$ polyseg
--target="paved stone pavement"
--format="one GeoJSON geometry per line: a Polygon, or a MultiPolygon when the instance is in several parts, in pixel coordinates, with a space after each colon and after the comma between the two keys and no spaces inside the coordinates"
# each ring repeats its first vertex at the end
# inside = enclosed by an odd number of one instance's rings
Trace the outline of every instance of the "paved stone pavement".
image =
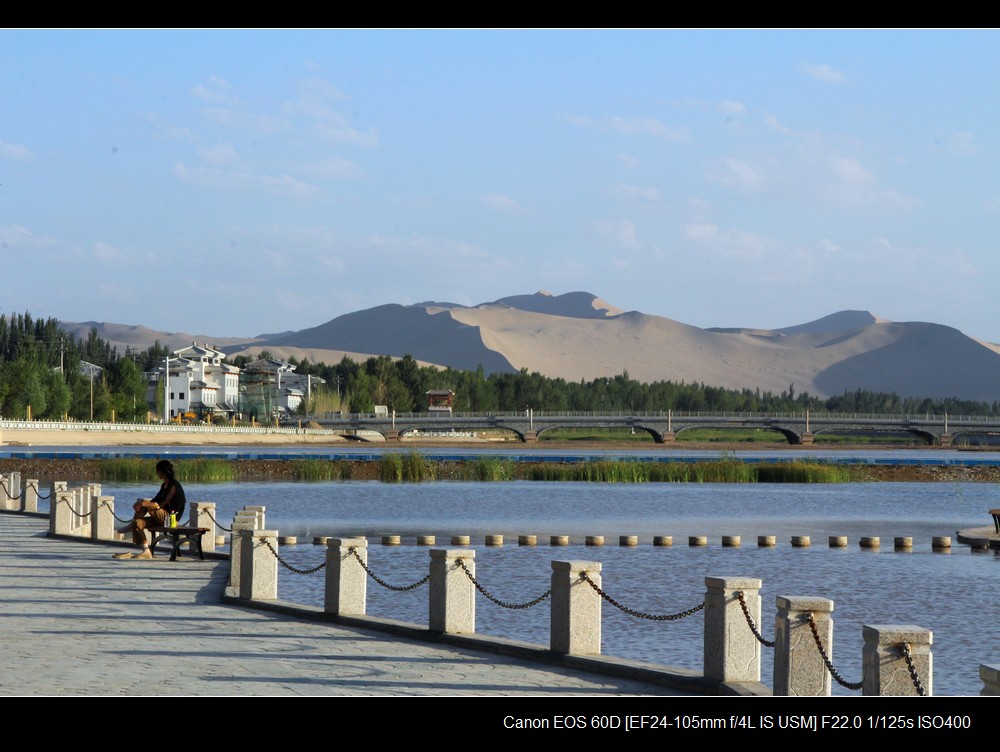
{"type": "Polygon", "coordinates": [[[516,658],[388,636],[384,634],[222,604],[221,599],[228,575],[228,562],[186,559],[171,563],[165,555],[150,561],[116,561],[110,556],[121,547],[46,537],[48,519],[0,512],[0,696],[120,696],[129,695],[228,696],[579,696],[604,697],[684,695],[667,687],[539,664],[516,658]]]}

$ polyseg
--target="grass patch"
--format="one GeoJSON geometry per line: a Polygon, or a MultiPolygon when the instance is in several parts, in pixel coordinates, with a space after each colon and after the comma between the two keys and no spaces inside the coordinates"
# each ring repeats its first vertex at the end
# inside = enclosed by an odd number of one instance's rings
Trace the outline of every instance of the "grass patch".
{"type": "Polygon", "coordinates": [[[302,460],[293,460],[292,465],[292,471],[296,480],[309,481],[351,480],[352,476],[352,463],[346,460],[334,461],[315,459],[306,459],[302,460]]]}
{"type": "MultiPolygon", "coordinates": [[[[232,463],[226,460],[206,459],[192,459],[173,463],[177,480],[184,482],[230,482],[234,480],[234,471],[232,463]]],[[[102,461],[99,466],[99,476],[102,481],[139,481],[158,482],[155,471],[155,463],[150,461],[137,458],[113,458],[102,461]]]]}
{"type": "Polygon", "coordinates": [[[720,460],[691,463],[679,462],[652,463],[621,461],[604,461],[567,464],[537,463],[526,467],[523,474],[525,479],[541,481],[572,481],[618,483],[642,483],[646,482],[667,483],[801,483],[848,482],[851,478],[849,469],[829,465],[797,462],[758,465],[746,463],[739,460],[724,458],[720,460]]]}
{"type": "Polygon", "coordinates": [[[757,466],[757,481],[763,483],[843,483],[851,480],[851,474],[848,469],[834,465],[818,463],[796,462],[787,462],[762,464],[757,466]]]}
{"type": "Polygon", "coordinates": [[[387,453],[379,462],[378,478],[384,482],[418,482],[428,480],[434,480],[437,476],[437,464],[429,461],[416,451],[404,454],[398,453],[387,453]]]}
{"type": "Polygon", "coordinates": [[[471,461],[463,462],[458,471],[458,476],[461,480],[485,482],[508,481],[516,479],[518,474],[518,465],[514,460],[491,457],[482,457],[471,461]]]}

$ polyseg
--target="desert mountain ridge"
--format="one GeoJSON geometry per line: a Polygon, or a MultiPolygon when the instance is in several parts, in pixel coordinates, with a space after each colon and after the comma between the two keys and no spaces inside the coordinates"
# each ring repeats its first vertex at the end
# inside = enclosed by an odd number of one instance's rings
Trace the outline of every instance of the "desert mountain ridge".
{"type": "Polygon", "coordinates": [[[321,325],[297,331],[240,338],[157,332],[135,325],[60,322],[65,330],[83,338],[92,327],[114,346],[146,348],[157,340],[173,349],[201,341],[232,355],[253,356],[266,349],[274,356],[334,364],[346,356],[358,361],[380,355],[394,357],[411,356],[420,363],[466,370],[482,367],[486,374],[527,371],[575,381],[627,374],[640,382],[681,381],[734,389],[755,388],[779,393],[789,387],[823,397],[858,389],[896,393],[902,396],[1000,401],[1000,347],[974,339],[951,327],[927,322],[890,322],[867,311],[842,311],[808,322],[772,330],[745,328],[699,328],[664,317],[623,310],[581,290],[559,295],[541,291],[531,295],[516,295],[472,306],[430,301],[409,305],[385,304],[339,316],[321,325]]]}

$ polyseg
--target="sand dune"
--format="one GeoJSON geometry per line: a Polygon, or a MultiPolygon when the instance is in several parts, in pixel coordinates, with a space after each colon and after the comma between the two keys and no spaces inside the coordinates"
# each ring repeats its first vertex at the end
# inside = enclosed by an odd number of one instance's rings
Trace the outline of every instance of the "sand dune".
{"type": "Polygon", "coordinates": [[[826,397],[857,389],[892,392],[905,396],[1000,401],[1000,347],[971,338],[952,327],[923,322],[889,322],[867,311],[841,311],[810,322],[772,330],[738,328],[702,329],[663,317],[622,310],[584,291],[557,295],[541,292],[531,295],[517,295],[470,307],[450,303],[390,304],[348,314],[308,329],[220,347],[231,354],[267,350],[279,358],[293,357],[334,364],[345,356],[362,361],[373,355],[411,356],[419,362],[468,370],[482,366],[486,373],[515,372],[521,369],[575,381],[627,374],[642,382],[668,380],[737,389],[748,388],[781,393],[794,383],[795,390],[826,397]]]}

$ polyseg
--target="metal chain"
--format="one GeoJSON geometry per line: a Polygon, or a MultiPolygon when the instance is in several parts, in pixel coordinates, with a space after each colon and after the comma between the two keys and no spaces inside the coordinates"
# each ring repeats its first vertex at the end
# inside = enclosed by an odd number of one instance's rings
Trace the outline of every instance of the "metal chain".
{"type": "Polygon", "coordinates": [[[4,493],[8,499],[12,500],[19,499],[21,496],[14,497],[16,496],[11,495],[6,485],[6,481],[0,481],[0,488],[2,488],[4,493]]]}
{"type": "Polygon", "coordinates": [[[749,627],[756,638],[760,643],[767,647],[774,647],[776,641],[767,641],[757,629],[746,605],[744,591],[739,591],[736,594],[745,617],[749,627]]]}
{"type": "Polygon", "coordinates": [[[85,518],[94,514],[94,509],[86,513],[80,513],[75,510],[69,501],[64,500],[62,502],[69,506],[71,512],[76,516],[81,518],[85,518]]]}
{"type": "Polygon", "coordinates": [[[35,489],[36,495],[38,499],[43,500],[47,500],[51,498],[51,490],[49,494],[44,496],[39,493],[39,489],[37,484],[28,484],[35,489]]]}
{"type": "Polygon", "coordinates": [[[113,506],[109,502],[105,501],[100,503],[100,506],[103,506],[111,510],[112,515],[117,521],[122,522],[132,522],[134,519],[134,517],[130,518],[123,518],[114,513],[113,506]]]}
{"type": "Polygon", "coordinates": [[[530,601],[518,604],[505,602],[498,599],[487,591],[476,579],[469,570],[462,559],[457,559],[456,563],[464,572],[480,593],[495,604],[508,609],[524,609],[532,607],[542,602],[551,596],[551,588],[538,597],[530,601]]]}
{"type": "Polygon", "coordinates": [[[284,567],[297,574],[312,574],[326,567],[326,561],[311,569],[305,570],[298,569],[285,562],[275,549],[268,538],[261,538],[262,541],[275,557],[284,567]]]}
{"type": "Polygon", "coordinates": [[[919,696],[926,696],[926,691],[920,680],[913,662],[909,643],[902,643],[902,653],[913,682],[919,696]]]}
{"type": "Polygon", "coordinates": [[[430,578],[429,574],[422,579],[408,586],[394,586],[389,584],[382,580],[372,572],[361,558],[354,547],[350,547],[349,551],[363,568],[371,579],[386,588],[395,591],[407,591],[412,590],[428,582],[430,578]]]}
{"type": "Polygon", "coordinates": [[[615,607],[632,616],[645,619],[657,621],[671,621],[680,619],[694,614],[700,611],[704,608],[704,602],[688,610],[673,614],[659,615],[649,614],[637,611],[629,608],[616,601],[605,592],[592,580],[586,572],[582,572],[579,577],[586,582],[605,600],[615,607]]]}
{"type": "Polygon", "coordinates": [[[227,532],[232,532],[232,528],[227,528],[217,521],[210,511],[207,509],[203,510],[213,522],[217,526],[221,529],[227,532]]]}
{"type": "Polygon", "coordinates": [[[819,652],[827,669],[833,678],[842,686],[849,689],[857,690],[862,688],[864,682],[847,682],[834,667],[824,647],[823,647],[814,616],[810,613],[808,616],[808,623],[819,652]]]}

